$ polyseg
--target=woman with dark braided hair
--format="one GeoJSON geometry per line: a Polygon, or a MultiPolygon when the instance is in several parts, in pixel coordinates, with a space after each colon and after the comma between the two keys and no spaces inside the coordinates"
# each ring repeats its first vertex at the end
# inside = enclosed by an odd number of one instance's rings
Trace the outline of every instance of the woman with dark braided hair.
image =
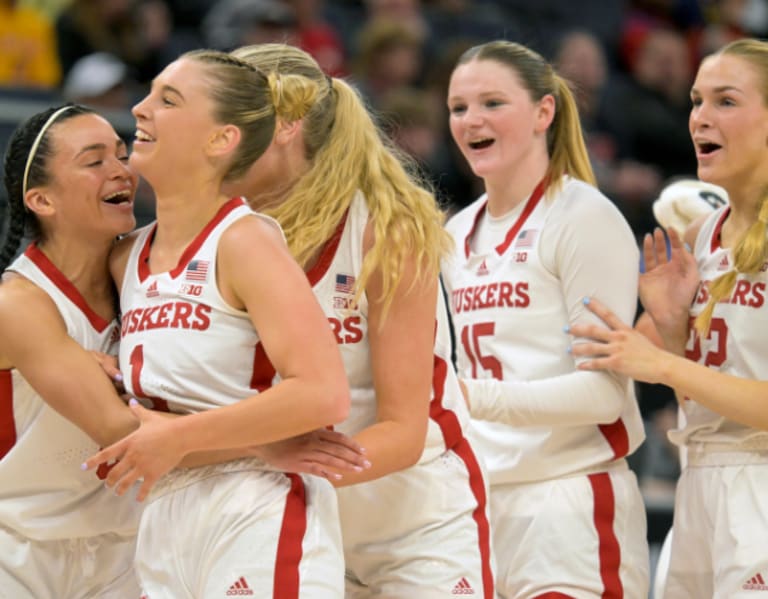
{"type": "Polygon", "coordinates": [[[0,590],[3,597],[46,599],[138,597],[139,589],[132,566],[139,509],[130,497],[116,497],[103,486],[104,471],[84,472],[78,467],[86,456],[132,431],[138,424],[88,350],[114,354],[119,336],[114,290],[108,270],[108,255],[117,236],[134,229],[133,200],[137,179],[128,166],[127,148],[107,120],[81,106],[69,105],[40,112],[21,125],[9,141],[4,163],[5,183],[10,204],[8,233],[0,251],[0,271],[5,270],[0,290],[0,590]],[[12,264],[26,231],[33,241],[12,264]]]}

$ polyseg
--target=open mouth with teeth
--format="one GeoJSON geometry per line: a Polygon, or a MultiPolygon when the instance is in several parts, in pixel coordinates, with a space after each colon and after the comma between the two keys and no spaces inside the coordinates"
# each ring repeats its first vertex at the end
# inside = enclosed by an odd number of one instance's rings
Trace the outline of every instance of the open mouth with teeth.
{"type": "Polygon", "coordinates": [[[135,134],[135,139],[138,141],[146,142],[150,142],[155,141],[153,137],[152,137],[146,133],[140,130],[137,130],[135,134]]]}
{"type": "Polygon", "coordinates": [[[485,138],[487,139],[478,140],[470,142],[469,143],[470,148],[474,150],[484,149],[491,146],[494,142],[494,140],[489,138],[485,138]]]}
{"type": "Polygon", "coordinates": [[[131,192],[128,190],[121,191],[115,192],[104,197],[101,201],[114,205],[118,205],[131,202],[131,192]]]}

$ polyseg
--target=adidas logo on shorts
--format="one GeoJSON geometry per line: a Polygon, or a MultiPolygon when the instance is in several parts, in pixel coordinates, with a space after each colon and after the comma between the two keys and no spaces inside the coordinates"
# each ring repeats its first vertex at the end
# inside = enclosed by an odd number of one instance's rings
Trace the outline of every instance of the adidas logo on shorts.
{"type": "Polygon", "coordinates": [[[253,591],[248,585],[244,577],[241,577],[230,586],[226,593],[227,596],[250,596],[255,595],[253,591]]]}
{"type": "Polygon", "coordinates": [[[453,595],[468,595],[475,594],[475,591],[465,577],[462,577],[456,584],[453,589],[452,592],[453,595]]]}

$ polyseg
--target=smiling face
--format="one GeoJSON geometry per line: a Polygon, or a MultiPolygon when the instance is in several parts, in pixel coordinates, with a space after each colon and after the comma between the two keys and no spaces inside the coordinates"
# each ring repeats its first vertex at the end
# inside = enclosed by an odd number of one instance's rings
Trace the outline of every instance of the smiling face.
{"type": "Polygon", "coordinates": [[[189,58],[182,58],[170,64],[153,80],[150,93],[131,110],[137,122],[136,136],[131,156],[131,165],[157,190],[157,185],[166,180],[182,181],[198,171],[207,161],[206,151],[207,145],[219,127],[213,116],[214,104],[208,93],[208,88],[212,82],[203,63],[189,58]]]}
{"type": "Polygon", "coordinates": [[[751,187],[765,180],[768,167],[768,110],[764,93],[765,87],[764,82],[755,66],[746,59],[734,55],[718,54],[705,59],[701,65],[692,89],[691,96],[693,104],[690,115],[689,126],[698,162],[698,176],[703,180],[723,186],[732,194],[735,189],[751,187]]]}
{"type": "Polygon", "coordinates": [[[30,189],[28,195],[35,206],[35,196],[38,192],[46,197],[52,208],[52,215],[57,227],[76,229],[86,235],[101,236],[107,239],[129,232],[136,226],[133,211],[133,201],[138,178],[128,166],[128,152],[125,144],[112,127],[105,119],[95,114],[84,114],[63,121],[52,126],[49,132],[53,153],[47,164],[51,179],[47,185],[30,189]]]}
{"type": "Polygon", "coordinates": [[[457,67],[451,77],[448,94],[449,122],[453,138],[475,174],[486,179],[502,176],[510,171],[524,167],[533,160],[546,160],[546,130],[551,121],[553,113],[542,107],[542,102],[532,100],[530,92],[524,87],[514,69],[497,61],[488,59],[474,59],[457,67]]]}

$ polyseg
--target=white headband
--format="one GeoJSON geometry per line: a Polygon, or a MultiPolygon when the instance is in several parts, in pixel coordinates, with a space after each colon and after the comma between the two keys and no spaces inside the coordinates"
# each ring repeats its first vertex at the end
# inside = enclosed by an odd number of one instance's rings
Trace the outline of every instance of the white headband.
{"type": "MultiPolygon", "coordinates": [[[[22,199],[23,203],[26,195],[28,182],[29,171],[39,146],[46,132],[53,124],[62,113],[72,108],[72,105],[67,105],[55,111],[47,120],[38,133],[31,147],[26,163],[23,176],[22,199]]],[[[26,203],[24,203],[25,207],[26,209],[26,203]]]]}

